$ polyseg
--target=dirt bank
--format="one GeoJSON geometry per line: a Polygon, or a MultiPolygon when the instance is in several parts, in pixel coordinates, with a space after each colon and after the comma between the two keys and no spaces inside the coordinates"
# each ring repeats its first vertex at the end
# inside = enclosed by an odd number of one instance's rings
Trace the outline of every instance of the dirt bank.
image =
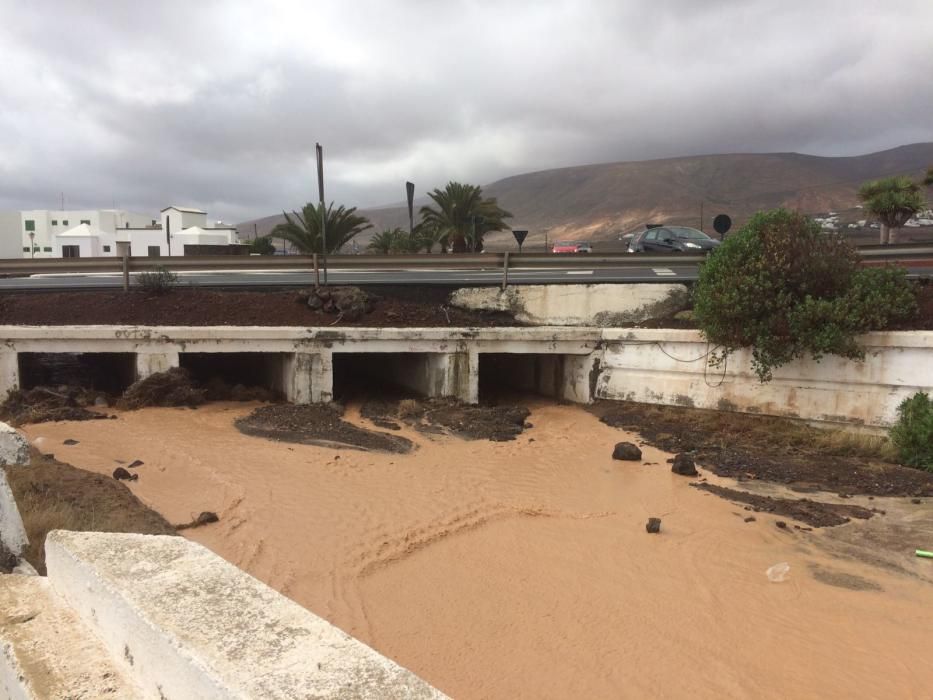
{"type": "Polygon", "coordinates": [[[603,401],[594,405],[591,410],[605,424],[638,433],[649,444],[673,452],[693,452],[697,462],[712,469],[717,475],[744,479],[756,479],[786,484],[802,491],[823,490],[835,493],[881,496],[933,496],[933,474],[884,461],[894,456],[884,438],[867,438],[813,428],[798,422],[763,416],[624,402],[603,401]]]}
{"type": "Polygon", "coordinates": [[[479,327],[519,325],[507,314],[462,311],[445,305],[450,287],[417,287],[413,292],[403,287],[367,287],[366,291],[376,296],[371,312],[352,322],[322,310],[311,310],[300,290],[252,291],[221,291],[180,287],[165,295],[151,295],[138,290],[86,291],[11,293],[0,294],[0,324],[25,325],[118,324],[140,325],[303,326],[431,327],[436,326],[479,327]]]}
{"type": "Polygon", "coordinates": [[[361,405],[360,414],[378,426],[398,431],[400,421],[423,433],[452,435],[469,440],[505,441],[514,439],[524,431],[530,411],[526,407],[514,405],[469,405],[453,399],[437,398],[433,399],[406,399],[395,401],[381,399],[367,400],[361,405]]]}
{"type": "Polygon", "coordinates": [[[342,420],[343,408],[337,405],[302,405],[280,404],[260,407],[235,422],[237,429],[244,434],[284,442],[363,450],[371,450],[394,453],[408,453],[413,447],[412,442],[406,438],[366,429],[342,420]]]}
{"type": "MultiPolygon", "coordinates": [[[[887,514],[811,531],[775,528],[776,516],[762,511],[749,523],[744,508],[689,486],[694,480],[674,475],[664,466],[670,454],[646,445],[643,464],[612,461],[612,445],[639,437],[605,425],[579,407],[532,402],[531,428],[511,442],[467,441],[444,435],[424,436],[403,422],[394,433],[418,443],[418,449],[405,455],[259,440],[238,432],[232,423],[252,410],[248,405],[211,404],[196,410],[160,408],[118,414],[119,420],[28,426],[28,435],[58,445],[72,437],[68,460],[108,476],[116,460],[141,459],[140,478],[128,487],[170,522],[189,522],[204,510],[218,513],[219,522],[184,533],[406,666],[455,698],[643,698],[924,697],[929,691],[929,650],[933,586],[924,577],[930,563],[913,557],[913,549],[933,537],[933,513],[904,499],[853,497],[844,503],[885,510],[887,514]],[[780,561],[791,564],[788,581],[770,584],[764,570],[780,561]],[[891,543],[883,566],[868,561],[881,541],[891,543]],[[663,519],[659,535],[644,532],[649,516],[663,519]]],[[[372,426],[351,405],[343,419],[360,427],[372,426]]],[[[754,480],[747,484],[785,498],[787,489],[754,480]]]]}
{"type": "MultiPolygon", "coordinates": [[[[46,533],[53,529],[151,534],[176,534],[174,528],[158,513],[141,503],[123,483],[116,481],[108,474],[93,473],[59,461],[53,457],[35,452],[30,466],[5,467],[7,478],[23,520],[30,543],[23,556],[41,574],[45,574],[44,542],[46,533]]],[[[62,452],[70,449],[59,441],[45,441],[42,448],[62,452]]]]}

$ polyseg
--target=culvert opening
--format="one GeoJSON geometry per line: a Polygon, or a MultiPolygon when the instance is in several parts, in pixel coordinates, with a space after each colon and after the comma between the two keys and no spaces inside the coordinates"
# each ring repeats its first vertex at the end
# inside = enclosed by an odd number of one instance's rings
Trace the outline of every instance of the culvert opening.
{"type": "Polygon", "coordinates": [[[134,353],[21,353],[17,356],[21,389],[27,390],[39,387],[57,387],[62,386],[79,387],[112,395],[121,395],[136,379],[136,357],[134,353]]]}
{"type": "Polygon", "coordinates": [[[438,378],[438,372],[433,372],[435,353],[333,353],[333,386],[334,398],[340,402],[353,398],[378,398],[393,399],[435,395],[432,385],[438,378]]]}
{"type": "Polygon", "coordinates": [[[194,384],[208,388],[208,398],[212,400],[247,400],[267,398],[256,394],[256,390],[269,393],[268,398],[281,398],[284,394],[285,370],[286,353],[245,352],[241,353],[179,353],[179,365],[188,371],[194,384]]]}
{"type": "Polygon", "coordinates": [[[566,363],[566,355],[555,354],[482,353],[479,356],[479,397],[481,402],[493,402],[522,395],[532,394],[555,398],[564,398],[566,363]]]}

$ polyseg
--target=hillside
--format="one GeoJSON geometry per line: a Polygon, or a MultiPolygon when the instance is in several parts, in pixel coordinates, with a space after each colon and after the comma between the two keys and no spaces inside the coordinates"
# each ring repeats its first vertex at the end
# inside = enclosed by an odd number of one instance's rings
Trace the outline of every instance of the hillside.
{"type": "MultiPolygon", "coordinates": [[[[622,233],[651,222],[673,222],[699,226],[701,202],[706,230],[710,230],[713,216],[727,212],[738,226],[757,210],[783,206],[811,214],[834,211],[851,214],[848,219],[862,218],[855,210],[857,188],[865,180],[897,174],[920,176],[933,162],[933,143],[922,143],[855,157],[823,157],[792,153],[705,155],[657,160],[586,165],[516,175],[484,186],[484,193],[498,197],[501,205],[515,215],[511,226],[530,230],[528,242],[543,244],[546,230],[551,241],[557,238],[573,238],[613,242],[622,233]]],[[[377,230],[387,227],[408,225],[405,207],[388,207],[364,210],[377,230]]],[[[242,234],[252,236],[254,222],[261,235],[281,220],[280,214],[238,225],[242,234]]],[[[508,232],[487,238],[488,246],[494,248],[513,241],[508,232]]],[[[368,235],[360,238],[360,245],[365,246],[368,235]]]]}

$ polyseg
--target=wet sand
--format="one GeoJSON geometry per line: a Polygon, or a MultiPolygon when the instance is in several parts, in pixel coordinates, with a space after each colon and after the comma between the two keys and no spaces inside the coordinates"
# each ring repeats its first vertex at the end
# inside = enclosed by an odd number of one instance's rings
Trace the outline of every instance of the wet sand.
{"type": "MultiPolygon", "coordinates": [[[[252,406],[216,404],[197,409],[152,409],[120,414],[119,420],[31,425],[25,431],[60,460],[109,475],[120,461],[144,460],[130,489],[174,524],[188,521],[205,509],[219,513],[220,523],[183,532],[404,665],[456,698],[837,697],[930,697],[933,679],[933,585],[916,575],[922,565],[903,558],[903,571],[831,555],[840,540],[859,541],[859,528],[876,527],[878,518],[811,532],[778,529],[766,513],[746,524],[743,508],[688,486],[692,480],[671,474],[663,452],[643,447],[648,466],[610,460],[612,444],[628,438],[578,407],[532,404],[531,429],[512,442],[467,441],[400,431],[419,446],[411,455],[395,455],[282,444],[240,434],[232,424],[252,406]],[[792,566],[786,583],[769,583],[764,571],[783,560],[792,566]],[[663,518],[661,535],[647,535],[644,523],[650,515],[663,518]],[[62,446],[65,438],[79,439],[79,445],[62,446]]],[[[373,427],[350,410],[346,419],[373,427]]]]}

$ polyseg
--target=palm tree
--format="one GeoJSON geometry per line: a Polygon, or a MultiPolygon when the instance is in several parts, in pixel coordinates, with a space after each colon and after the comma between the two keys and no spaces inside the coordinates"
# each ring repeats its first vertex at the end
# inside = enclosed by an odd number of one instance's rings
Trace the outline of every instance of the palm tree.
{"type": "Polygon", "coordinates": [[[859,198],[870,213],[880,220],[881,225],[880,244],[896,243],[897,231],[912,217],[925,207],[919,184],[908,177],[898,176],[869,182],[862,185],[858,193],[859,198]]]}
{"type": "Polygon", "coordinates": [[[270,235],[282,238],[290,242],[302,253],[309,254],[335,253],[359,233],[371,227],[369,220],[356,214],[356,207],[346,208],[342,205],[335,209],[333,202],[326,207],[325,233],[328,250],[324,251],[321,229],[321,205],[307,203],[300,212],[293,212],[291,216],[283,211],[286,221],[275,226],[270,235]]]}
{"type": "Polygon", "coordinates": [[[481,251],[483,236],[488,232],[507,228],[504,219],[513,216],[499,207],[495,199],[483,199],[481,187],[450,181],[443,190],[437,189],[427,195],[433,200],[435,207],[425,206],[421,208],[422,224],[434,229],[443,245],[450,244],[454,252],[481,251]]]}

